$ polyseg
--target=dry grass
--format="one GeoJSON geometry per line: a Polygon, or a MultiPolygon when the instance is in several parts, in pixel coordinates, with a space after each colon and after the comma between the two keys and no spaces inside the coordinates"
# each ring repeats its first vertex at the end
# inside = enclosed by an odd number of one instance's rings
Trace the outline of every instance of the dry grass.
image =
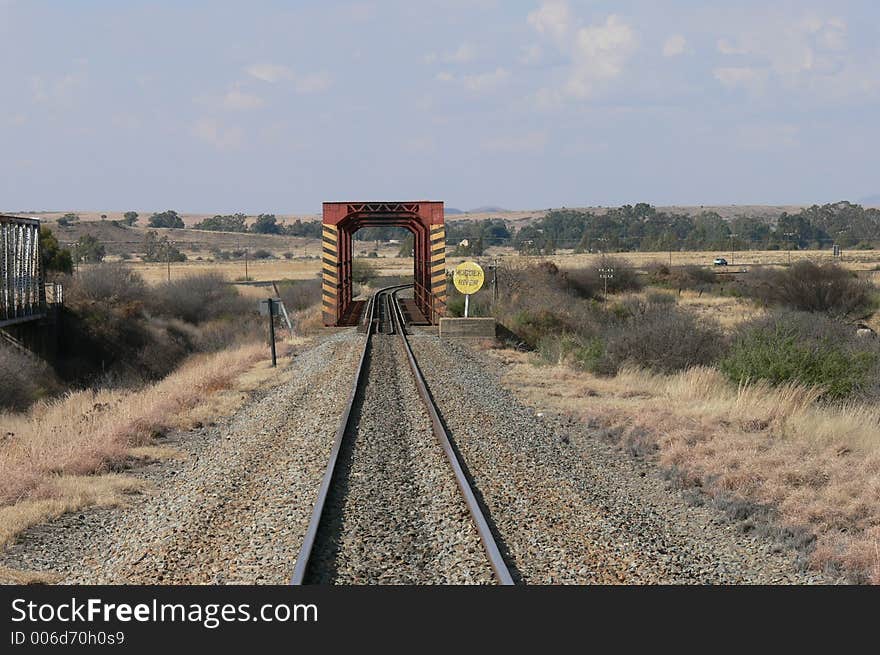
{"type": "Polygon", "coordinates": [[[92,506],[117,506],[124,503],[126,496],[143,492],[148,487],[143,481],[117,474],[107,474],[92,476],[68,475],[54,476],[46,480],[41,487],[39,497],[33,496],[29,499],[0,508],[0,545],[10,542],[15,535],[31,526],[60,516],[65,513],[75,511],[92,506]]]}
{"type": "MultiPolygon", "coordinates": [[[[186,429],[234,412],[252,390],[284,369],[270,369],[265,345],[253,344],[210,355],[196,355],[159,383],[139,391],[86,390],[70,393],[58,399],[38,403],[25,414],[0,414],[3,438],[0,448],[0,546],[27,527],[67,512],[93,505],[114,505],[124,502],[125,495],[141,491],[144,485],[137,480],[119,475],[118,471],[140,462],[177,455],[174,450],[154,442],[171,429],[186,429]]],[[[279,354],[283,357],[290,352],[293,341],[280,345],[279,354]]]]}
{"type": "Polygon", "coordinates": [[[646,300],[650,293],[666,293],[674,297],[678,305],[692,313],[699,318],[716,321],[726,332],[731,332],[742,323],[766,315],[767,311],[749,299],[730,296],[722,296],[706,292],[701,294],[697,291],[683,290],[680,294],[674,290],[657,289],[656,287],[648,287],[641,291],[617,294],[613,296],[614,302],[624,303],[631,299],[646,300]]]}
{"type": "Polygon", "coordinates": [[[660,464],[686,486],[699,486],[719,504],[771,508],[776,524],[789,530],[788,534],[810,533],[817,538],[808,559],[817,568],[842,568],[855,579],[880,584],[880,407],[875,405],[823,406],[816,403],[818,391],[794,386],[772,388],[762,385],[736,388],[728,384],[717,370],[699,367],[670,377],[629,369],[614,378],[601,378],[562,367],[535,367],[525,354],[502,351],[496,354],[509,364],[503,381],[532,406],[573,413],[616,434],[635,451],[657,447],[660,464]]]}
{"type": "Polygon", "coordinates": [[[53,584],[58,582],[63,578],[58,574],[50,572],[28,571],[23,571],[9,568],[4,566],[0,566],[0,584],[11,585],[48,584],[53,584]]]}
{"type": "MultiPolygon", "coordinates": [[[[302,280],[314,278],[320,271],[320,259],[296,259],[294,260],[260,260],[248,262],[248,277],[253,281],[266,281],[288,279],[302,280]]],[[[189,261],[170,264],[171,280],[207,274],[218,274],[230,281],[243,279],[245,275],[244,261],[189,261]]],[[[132,262],[126,264],[140,274],[148,284],[159,284],[168,280],[168,270],[165,263],[132,262]]]]}

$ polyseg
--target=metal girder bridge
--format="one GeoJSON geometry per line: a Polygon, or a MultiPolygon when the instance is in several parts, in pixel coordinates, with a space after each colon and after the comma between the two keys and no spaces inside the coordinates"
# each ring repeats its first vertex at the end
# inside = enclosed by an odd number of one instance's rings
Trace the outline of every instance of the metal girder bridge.
{"type": "Polygon", "coordinates": [[[11,325],[45,317],[45,300],[42,296],[42,278],[39,236],[40,225],[39,220],[5,215],[0,215],[0,327],[11,325]]]}
{"type": "Polygon", "coordinates": [[[406,202],[395,201],[391,202],[324,202],[323,207],[322,262],[322,297],[324,326],[346,325],[356,321],[352,296],[352,235],[363,227],[391,226],[404,227],[413,234],[414,280],[414,306],[429,324],[437,324],[446,311],[445,232],[443,201],[416,201],[406,202]]]}

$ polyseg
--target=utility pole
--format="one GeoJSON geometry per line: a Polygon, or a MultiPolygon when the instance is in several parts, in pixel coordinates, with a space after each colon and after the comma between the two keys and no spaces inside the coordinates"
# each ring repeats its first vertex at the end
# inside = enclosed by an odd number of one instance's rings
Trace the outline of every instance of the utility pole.
{"type": "Polygon", "coordinates": [[[732,266],[734,263],[734,251],[735,253],[734,247],[735,249],[734,238],[739,235],[732,232],[729,236],[731,240],[731,258],[730,265],[732,266]]]}
{"type": "Polygon", "coordinates": [[[276,353],[275,330],[274,325],[274,307],[275,301],[270,297],[267,302],[268,306],[269,324],[269,336],[271,352],[272,366],[276,367],[277,364],[276,353]]]}
{"type": "Polygon", "coordinates": [[[166,259],[167,276],[167,280],[170,284],[171,277],[170,276],[170,260],[171,242],[168,243],[165,249],[166,259]]]}
{"type": "Polygon", "coordinates": [[[248,250],[246,247],[244,251],[245,274],[245,281],[249,281],[248,268],[248,250]]]}
{"type": "Polygon", "coordinates": [[[798,234],[795,232],[787,232],[783,235],[787,237],[788,245],[789,245],[788,252],[788,262],[789,268],[791,265],[791,254],[792,238],[798,234]]]}

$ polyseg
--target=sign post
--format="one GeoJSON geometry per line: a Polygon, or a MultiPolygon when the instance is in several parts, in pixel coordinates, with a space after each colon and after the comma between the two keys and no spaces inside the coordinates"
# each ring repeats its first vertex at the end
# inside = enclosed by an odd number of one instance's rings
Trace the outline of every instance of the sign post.
{"type": "Polygon", "coordinates": [[[261,315],[268,315],[269,321],[269,336],[272,364],[273,367],[277,366],[275,333],[274,324],[274,320],[275,316],[279,315],[279,308],[281,304],[280,298],[270,298],[260,301],[259,306],[261,315]]]}
{"type": "Polygon", "coordinates": [[[609,267],[610,268],[598,268],[599,276],[604,282],[604,300],[607,301],[607,295],[608,279],[612,279],[614,276],[614,269],[609,267]]]}
{"type": "Polygon", "coordinates": [[[483,270],[476,262],[463,262],[454,269],[453,278],[453,283],[457,290],[465,296],[465,300],[464,317],[467,318],[469,313],[469,296],[478,291],[483,285],[485,278],[483,270]]]}

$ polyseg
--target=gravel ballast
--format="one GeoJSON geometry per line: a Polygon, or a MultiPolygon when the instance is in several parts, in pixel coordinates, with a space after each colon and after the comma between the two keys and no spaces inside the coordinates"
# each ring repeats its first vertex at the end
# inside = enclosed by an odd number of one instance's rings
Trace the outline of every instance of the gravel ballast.
{"type": "Polygon", "coordinates": [[[577,583],[656,583],[799,584],[835,582],[819,573],[799,570],[796,554],[761,536],[743,533],[717,510],[688,503],[682,495],[670,489],[657,467],[648,461],[638,461],[617,450],[581,422],[566,416],[535,413],[501,386],[499,365],[465,344],[424,335],[411,337],[413,348],[436,402],[501,538],[510,565],[521,582],[536,584],[577,583]]]}
{"type": "Polygon", "coordinates": [[[257,395],[224,424],[172,436],[163,445],[173,445],[186,456],[181,460],[167,460],[128,472],[151,481],[153,492],[133,499],[126,509],[105,509],[67,515],[46,525],[27,530],[0,558],[0,564],[14,569],[54,573],[67,583],[141,583],[145,584],[260,583],[284,584],[289,582],[322,476],[363,343],[363,335],[348,331],[327,337],[292,361],[290,380],[257,395]]]}
{"type": "Polygon", "coordinates": [[[396,335],[373,335],[366,371],[366,385],[353,406],[353,420],[344,442],[337,468],[336,483],[329,494],[306,582],[345,584],[491,584],[494,578],[467,509],[457,487],[449,465],[432,432],[430,420],[414,384],[402,342],[396,335]]]}
{"type": "MultiPolygon", "coordinates": [[[[690,503],[665,480],[655,463],[626,455],[582,421],[560,415],[535,413],[501,386],[501,365],[467,345],[423,333],[411,336],[413,349],[466,471],[470,474],[516,581],[529,584],[586,583],[779,583],[794,584],[838,582],[822,574],[797,568],[797,554],[756,533],[745,533],[719,511],[690,503]]],[[[147,480],[152,489],[121,509],[96,509],[68,515],[26,531],[0,555],[0,567],[49,574],[61,582],[122,584],[287,583],[293,571],[363,344],[364,335],[349,330],[326,336],[292,360],[286,380],[254,395],[232,418],[198,430],[170,435],[161,443],[179,449],[182,458],[165,460],[125,473],[147,480]]],[[[411,378],[398,336],[376,335],[369,374],[376,376],[357,407],[348,451],[341,456],[344,490],[328,499],[336,516],[319,534],[321,545],[311,580],[338,583],[492,583],[492,575],[473,526],[411,378]]]]}

